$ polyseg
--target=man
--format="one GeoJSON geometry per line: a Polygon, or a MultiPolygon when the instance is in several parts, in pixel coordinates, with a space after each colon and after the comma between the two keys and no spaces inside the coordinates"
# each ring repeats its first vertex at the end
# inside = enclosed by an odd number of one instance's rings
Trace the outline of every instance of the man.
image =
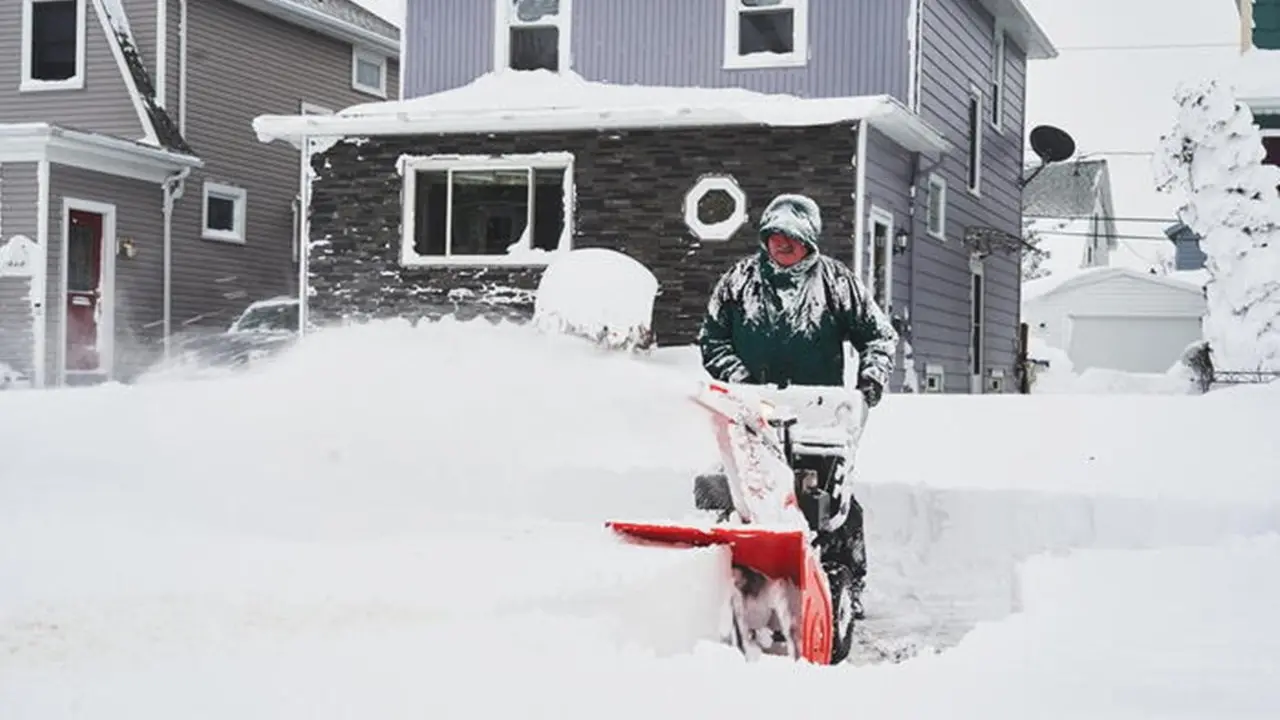
{"type": "MultiPolygon", "coordinates": [[[[819,252],[822,223],[818,205],[806,195],[782,194],[771,201],[760,218],[760,251],[739,261],[725,273],[712,292],[699,337],[703,366],[712,377],[725,382],[757,384],[845,386],[845,340],[859,353],[855,385],[871,408],[879,403],[892,371],[898,337],[888,318],[855,274],[844,264],[819,252]]],[[[847,504],[834,510],[835,527],[818,528],[818,541],[828,573],[839,574],[851,591],[853,618],[863,617],[860,598],[866,571],[861,508],[844,480],[849,468],[840,463],[824,472],[832,495],[847,504]]]]}

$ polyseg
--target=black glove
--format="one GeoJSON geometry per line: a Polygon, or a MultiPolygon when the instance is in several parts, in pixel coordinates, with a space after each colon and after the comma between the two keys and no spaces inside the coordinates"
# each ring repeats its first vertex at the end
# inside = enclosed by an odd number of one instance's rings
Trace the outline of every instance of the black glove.
{"type": "Polygon", "coordinates": [[[881,399],[883,394],[883,388],[880,383],[872,379],[863,377],[859,380],[857,388],[863,395],[869,409],[877,406],[881,399]]]}

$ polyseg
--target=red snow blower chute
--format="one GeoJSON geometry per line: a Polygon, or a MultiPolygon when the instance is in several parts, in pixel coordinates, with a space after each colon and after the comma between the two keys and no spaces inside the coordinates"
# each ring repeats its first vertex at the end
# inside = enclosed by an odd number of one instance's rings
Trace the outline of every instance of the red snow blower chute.
{"type": "Polygon", "coordinates": [[[610,521],[607,525],[625,538],[646,543],[692,547],[719,545],[730,547],[735,582],[731,600],[733,627],[731,642],[750,659],[762,654],[780,654],[822,665],[841,660],[847,654],[852,618],[838,620],[833,600],[829,575],[814,545],[815,530],[829,517],[836,500],[821,479],[822,459],[849,458],[867,414],[863,404],[861,423],[849,417],[859,396],[838,387],[785,387],[732,385],[706,381],[693,399],[710,412],[723,470],[697,477],[693,486],[697,509],[712,511],[716,516],[706,524],[610,521]],[[802,418],[816,413],[821,416],[813,432],[801,440],[792,429],[802,418]]]}

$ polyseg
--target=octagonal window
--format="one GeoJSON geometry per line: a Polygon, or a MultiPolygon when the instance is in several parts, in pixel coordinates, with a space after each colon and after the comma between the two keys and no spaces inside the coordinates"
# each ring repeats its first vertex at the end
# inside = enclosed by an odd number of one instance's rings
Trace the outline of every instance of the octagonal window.
{"type": "Polygon", "coordinates": [[[699,240],[725,241],[729,239],[746,222],[746,196],[732,176],[710,175],[699,179],[685,196],[684,203],[685,224],[699,240]]]}

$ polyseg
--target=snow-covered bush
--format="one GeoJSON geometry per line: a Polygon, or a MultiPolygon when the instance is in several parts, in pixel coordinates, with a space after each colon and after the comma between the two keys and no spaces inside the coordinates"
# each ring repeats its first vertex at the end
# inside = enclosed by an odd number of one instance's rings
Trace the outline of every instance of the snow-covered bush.
{"type": "Polygon", "coordinates": [[[1162,137],[1152,166],[1158,190],[1184,197],[1178,218],[1201,236],[1209,279],[1206,289],[1208,310],[1204,325],[1214,367],[1224,370],[1280,370],[1280,192],[1280,168],[1263,164],[1265,151],[1250,109],[1235,100],[1231,88],[1213,80],[1181,84],[1173,96],[1179,108],[1173,130],[1162,137]]]}
{"type": "Polygon", "coordinates": [[[585,248],[571,251],[548,266],[541,279],[535,297],[533,324],[539,330],[584,338],[604,348],[626,350],[647,350],[653,345],[652,314],[658,283],[652,272],[640,262],[620,252],[601,248],[585,248]]]}

